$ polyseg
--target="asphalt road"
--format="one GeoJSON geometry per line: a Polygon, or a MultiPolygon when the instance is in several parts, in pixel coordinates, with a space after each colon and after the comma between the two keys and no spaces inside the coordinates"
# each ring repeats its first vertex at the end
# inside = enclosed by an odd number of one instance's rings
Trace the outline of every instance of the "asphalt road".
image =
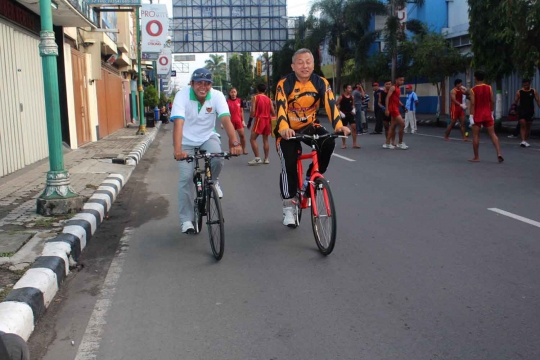
{"type": "Polygon", "coordinates": [[[113,207],[109,221],[99,229],[84,255],[84,268],[71,274],[30,340],[33,359],[61,360],[66,359],[324,359],[410,360],[415,359],[540,359],[540,288],[537,281],[540,270],[540,227],[487,209],[495,208],[539,222],[540,141],[531,141],[532,149],[519,149],[517,140],[501,138],[505,163],[498,164],[493,146],[484,138],[480,150],[482,162],[475,164],[466,161],[472,157],[472,144],[456,140],[443,142],[443,128],[420,128],[419,135],[406,135],[407,151],[382,149],[383,137],[374,135],[360,137],[361,150],[337,148],[334,156],[327,174],[337,204],[338,236],[335,250],[328,258],[318,254],[308,216],[297,230],[283,227],[278,185],[279,167],[277,155],[271,146],[270,165],[246,166],[251,155],[227,161],[221,179],[225,217],[226,245],[224,258],[217,264],[211,255],[206,231],[196,236],[181,235],[177,214],[177,166],[172,159],[171,125],[165,126],[113,207]]]}

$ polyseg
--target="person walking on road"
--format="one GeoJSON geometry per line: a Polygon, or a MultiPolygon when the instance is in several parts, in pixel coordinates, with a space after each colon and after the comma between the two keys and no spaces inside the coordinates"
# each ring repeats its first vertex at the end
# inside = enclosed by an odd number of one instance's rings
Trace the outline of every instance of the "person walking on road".
{"type": "MultiPolygon", "coordinates": [[[[384,128],[384,129],[385,138],[389,137],[388,136],[390,124],[391,119],[389,115],[387,115],[386,108],[386,99],[388,95],[388,92],[392,86],[392,82],[390,80],[386,80],[384,83],[384,89],[380,92],[379,96],[379,100],[378,104],[382,115],[382,124],[384,128]]],[[[392,139],[392,145],[395,145],[395,139],[392,139]]]]}
{"type": "Polygon", "coordinates": [[[274,107],[270,98],[265,95],[266,89],[266,84],[259,84],[257,87],[258,94],[253,97],[251,102],[252,104],[248,124],[251,126],[252,121],[254,121],[253,127],[251,131],[250,142],[255,158],[247,163],[250,165],[269,164],[269,146],[268,137],[271,133],[271,117],[276,115],[274,107]],[[263,139],[264,161],[259,157],[259,150],[257,142],[258,135],[262,135],[263,139]]]}
{"type": "Polygon", "coordinates": [[[368,133],[368,132],[367,112],[370,99],[370,98],[369,94],[362,89],[363,93],[363,96],[361,102],[361,118],[362,132],[364,133],[368,133]]]}
{"type": "Polygon", "coordinates": [[[504,160],[501,154],[498,137],[495,133],[494,126],[494,117],[493,110],[495,106],[495,102],[491,86],[484,83],[485,77],[485,72],[481,70],[478,70],[474,73],[475,85],[470,91],[470,99],[471,107],[469,119],[472,126],[473,138],[473,147],[474,157],[468,161],[475,162],[479,162],[479,136],[482,125],[486,129],[496,150],[499,163],[504,161],[504,160]]]}
{"type": "MultiPolygon", "coordinates": [[[[347,84],[346,83],[343,87],[344,92],[338,99],[336,103],[337,106],[340,111],[340,113],[342,120],[344,126],[349,126],[352,133],[353,143],[353,148],[360,149],[361,147],[357,145],[357,137],[355,117],[355,107],[354,98],[351,93],[352,91],[352,86],[347,84]]],[[[341,149],[346,149],[346,139],[342,138],[342,145],[341,149]]]]}
{"type": "Polygon", "coordinates": [[[454,87],[450,93],[450,98],[451,104],[450,115],[451,121],[447,128],[445,132],[444,138],[446,141],[450,141],[449,135],[458,120],[459,121],[462,135],[463,141],[469,141],[466,135],[465,112],[467,108],[466,104],[463,103],[463,97],[468,93],[466,88],[462,85],[462,80],[457,78],[454,82],[454,87]]]}
{"type": "Polygon", "coordinates": [[[407,84],[406,89],[407,97],[405,107],[405,132],[408,132],[407,127],[410,127],[410,132],[414,134],[417,130],[416,121],[416,117],[415,115],[417,106],[419,102],[417,94],[412,90],[412,84],[407,84]]]}
{"type": "Polygon", "coordinates": [[[397,148],[403,150],[408,149],[408,146],[403,142],[404,126],[404,122],[399,110],[399,107],[403,105],[400,100],[400,86],[402,86],[404,82],[404,76],[397,76],[395,85],[391,86],[386,97],[385,114],[391,117],[391,121],[386,142],[382,148],[391,149],[397,148]],[[396,145],[392,144],[395,140],[396,127],[399,127],[399,143],[396,145]]]}
{"type": "Polygon", "coordinates": [[[380,97],[383,90],[379,86],[379,82],[372,83],[373,93],[374,115],[375,115],[376,123],[374,131],[370,134],[382,134],[383,128],[383,122],[384,112],[382,109],[380,104],[382,104],[380,97]]]}
{"type": "Polygon", "coordinates": [[[526,148],[531,146],[527,141],[530,135],[535,110],[534,107],[534,101],[540,108],[540,99],[537,91],[533,88],[531,88],[531,83],[530,79],[523,79],[522,84],[522,88],[516,94],[514,104],[518,105],[518,117],[520,129],[521,141],[520,146],[526,148]]]}
{"type": "MultiPolygon", "coordinates": [[[[212,88],[212,75],[209,70],[201,68],[195,70],[191,77],[190,86],[184,88],[177,93],[175,97],[171,114],[171,120],[174,124],[173,136],[174,156],[175,160],[182,160],[189,156],[193,156],[196,147],[211,153],[222,153],[220,139],[214,130],[217,116],[221,121],[228,136],[230,152],[235,155],[240,155],[243,149],[237,139],[235,129],[230,118],[229,108],[223,93],[212,88]]],[[[178,192],[179,214],[182,232],[190,234],[195,233],[193,224],[194,214],[195,185],[192,179],[194,167],[194,162],[179,161],[179,188],[178,192]]],[[[211,170],[220,199],[223,195],[218,181],[224,159],[215,157],[211,162],[211,170]]]]}
{"type": "MultiPolygon", "coordinates": [[[[297,133],[313,135],[319,135],[328,134],[327,130],[316,121],[316,117],[321,101],[324,105],[333,131],[349,135],[350,131],[342,122],[331,87],[326,79],[314,73],[314,57],[309,49],[303,48],[296,51],[292,58],[292,73],[281,79],[278,83],[276,89],[277,117],[277,124],[274,130],[276,137],[276,148],[281,160],[280,190],[283,201],[283,225],[292,228],[296,228],[295,217],[293,207],[298,188],[297,159],[302,147],[299,141],[287,141],[297,133]]],[[[335,145],[333,138],[317,139],[317,145],[319,161],[319,171],[324,175],[329,164],[335,145]]],[[[308,180],[312,169],[312,163],[307,170],[306,176],[308,180]]]]}
{"type": "Polygon", "coordinates": [[[245,130],[244,129],[245,125],[244,118],[244,102],[237,95],[237,89],[233,87],[229,91],[229,96],[227,99],[227,104],[230,111],[231,121],[234,127],[238,134],[244,155],[247,155],[246,146],[245,130]]]}
{"type": "Polygon", "coordinates": [[[355,115],[355,119],[357,131],[357,135],[362,135],[364,131],[362,124],[362,100],[364,96],[364,91],[361,85],[362,84],[357,83],[352,93],[354,101],[355,115]]]}

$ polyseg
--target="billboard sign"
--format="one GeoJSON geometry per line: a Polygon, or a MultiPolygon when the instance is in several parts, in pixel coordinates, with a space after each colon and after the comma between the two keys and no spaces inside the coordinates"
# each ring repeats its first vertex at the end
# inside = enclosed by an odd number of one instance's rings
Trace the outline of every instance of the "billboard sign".
{"type": "Polygon", "coordinates": [[[85,1],[91,6],[102,5],[126,6],[141,6],[141,0],[89,0],[85,1]]]}
{"type": "Polygon", "coordinates": [[[143,4],[141,9],[142,35],[142,45],[141,49],[143,53],[155,53],[160,54],[167,40],[169,25],[167,9],[165,4],[143,4]]]}
{"type": "Polygon", "coordinates": [[[164,48],[158,59],[156,63],[157,69],[157,75],[167,75],[169,72],[171,68],[171,49],[169,48],[164,48]]]}

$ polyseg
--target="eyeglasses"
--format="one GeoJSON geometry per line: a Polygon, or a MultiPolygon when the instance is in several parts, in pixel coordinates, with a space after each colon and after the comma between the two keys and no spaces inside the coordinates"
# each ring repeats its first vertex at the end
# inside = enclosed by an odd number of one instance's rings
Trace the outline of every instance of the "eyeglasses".
{"type": "Polygon", "coordinates": [[[199,78],[207,79],[208,80],[212,80],[212,74],[210,73],[200,73],[194,72],[192,76],[192,79],[199,78]]]}

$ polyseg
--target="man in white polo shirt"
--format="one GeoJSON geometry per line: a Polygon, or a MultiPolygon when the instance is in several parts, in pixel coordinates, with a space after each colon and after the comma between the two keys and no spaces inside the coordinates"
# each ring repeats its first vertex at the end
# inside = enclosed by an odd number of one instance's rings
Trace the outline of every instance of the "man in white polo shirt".
{"type": "MultiPolygon", "coordinates": [[[[230,119],[229,109],[224,94],[212,88],[212,75],[209,70],[202,68],[194,71],[191,78],[190,87],[186,87],[176,94],[171,111],[171,119],[174,123],[173,139],[175,160],[180,160],[193,155],[196,147],[211,153],[217,153],[222,152],[220,138],[214,130],[216,121],[216,117],[221,120],[229,139],[229,147],[232,154],[238,155],[242,154],[242,148],[236,137],[236,133],[230,119]]],[[[192,180],[194,164],[183,161],[178,163],[180,172],[179,181],[179,216],[183,233],[194,233],[194,211],[193,206],[195,195],[195,186],[192,180]]],[[[213,179],[218,180],[223,164],[223,158],[215,158],[210,161],[213,179]]],[[[217,180],[215,184],[220,197],[224,196],[217,180]]]]}

